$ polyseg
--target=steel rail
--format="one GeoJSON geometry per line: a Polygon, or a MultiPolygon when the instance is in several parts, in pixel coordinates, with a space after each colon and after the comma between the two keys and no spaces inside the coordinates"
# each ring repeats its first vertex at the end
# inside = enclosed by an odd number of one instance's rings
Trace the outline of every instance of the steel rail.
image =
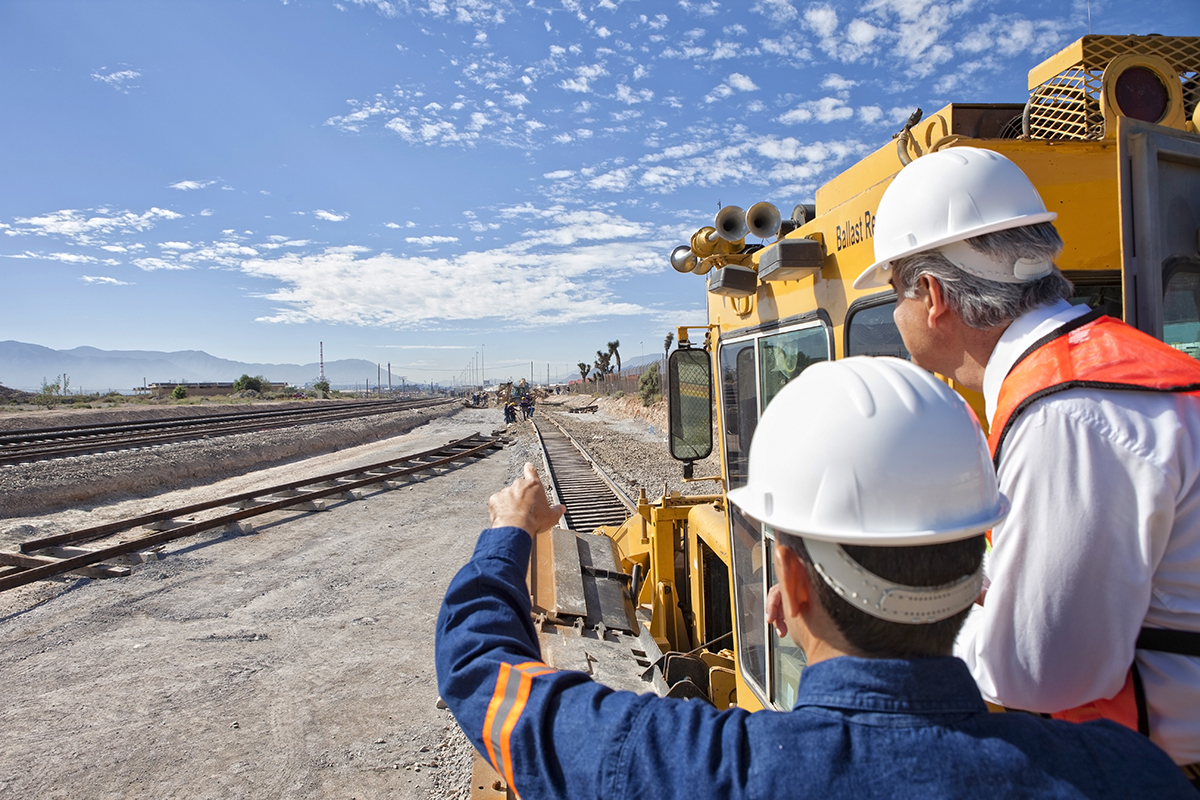
{"type": "Polygon", "coordinates": [[[533,426],[537,434],[551,484],[551,492],[555,499],[567,507],[564,520],[567,528],[578,531],[589,532],[602,525],[619,525],[636,511],[636,504],[611,478],[579,442],[548,415],[541,418],[551,423],[556,430],[544,430],[534,420],[533,426]]]}
{"type": "Polygon", "coordinates": [[[202,418],[203,422],[185,421],[157,427],[158,433],[151,429],[140,432],[121,431],[108,436],[90,434],[54,443],[30,442],[23,444],[0,445],[0,464],[10,464],[150,446],[249,432],[269,430],[307,424],[315,424],[417,409],[453,401],[439,400],[364,405],[356,404],[353,408],[333,407],[299,411],[279,412],[252,420],[235,420],[231,422],[217,418],[202,418]]]}
{"type": "Polygon", "coordinates": [[[374,400],[345,402],[334,401],[302,406],[295,404],[282,408],[263,409],[250,411],[239,411],[162,419],[112,423],[108,422],[0,431],[0,443],[63,438],[115,431],[135,431],[141,429],[164,427],[174,425],[200,424],[217,421],[244,419],[285,414],[315,413],[325,409],[376,406],[387,401],[374,400]]]}
{"type": "MultiPolygon", "coordinates": [[[[503,447],[502,439],[475,434],[438,448],[369,465],[318,476],[306,480],[223,498],[206,504],[209,508],[238,503],[302,487],[333,483],[349,475],[366,474],[363,478],[302,492],[295,495],[144,536],[38,567],[0,576],[0,592],[39,580],[93,565],[118,556],[151,548],[210,529],[224,526],[252,517],[336,495],[343,495],[352,490],[430,470],[470,458],[483,458],[486,451],[503,447]],[[403,463],[426,458],[434,459],[405,467],[397,467],[403,463]]],[[[164,511],[116,523],[27,543],[21,546],[22,552],[31,552],[27,545],[40,544],[39,549],[54,546],[45,542],[56,540],[60,543],[81,541],[136,527],[149,515],[162,521],[164,511]],[[70,538],[82,533],[89,535],[79,538],[70,538]],[[101,528],[108,529],[103,533],[95,533],[101,528]]],[[[191,512],[175,508],[171,513],[178,516],[191,512]]]]}

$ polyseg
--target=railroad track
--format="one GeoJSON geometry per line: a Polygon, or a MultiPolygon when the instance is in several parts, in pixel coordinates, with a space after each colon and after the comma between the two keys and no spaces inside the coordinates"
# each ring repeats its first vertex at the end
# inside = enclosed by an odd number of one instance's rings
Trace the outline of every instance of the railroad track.
{"type": "Polygon", "coordinates": [[[242,528],[242,520],[284,509],[320,511],[326,499],[355,500],[363,498],[356,490],[382,484],[389,489],[409,483],[424,473],[438,474],[487,456],[507,443],[500,437],[475,434],[438,448],[362,466],[176,508],[172,508],[62,534],[21,542],[18,552],[0,552],[0,587],[2,591],[68,572],[81,572],[90,577],[116,577],[129,574],[128,568],[103,563],[135,554],[144,554],[175,540],[214,528],[242,528]],[[84,547],[80,545],[123,536],[116,543],[95,547],[84,547]]]}
{"type": "Polygon", "coordinates": [[[542,416],[540,425],[535,419],[534,427],[538,434],[547,471],[550,477],[553,501],[567,506],[563,521],[567,528],[577,532],[590,533],[599,526],[618,526],[635,512],[636,505],[588,454],[585,449],[556,422],[548,416],[542,416]]]}
{"type": "Polygon", "coordinates": [[[242,412],[130,423],[110,423],[0,432],[0,464],[11,464],[151,446],[175,442],[334,421],[422,408],[449,402],[440,398],[408,401],[379,400],[345,403],[341,402],[292,408],[242,412]]]}

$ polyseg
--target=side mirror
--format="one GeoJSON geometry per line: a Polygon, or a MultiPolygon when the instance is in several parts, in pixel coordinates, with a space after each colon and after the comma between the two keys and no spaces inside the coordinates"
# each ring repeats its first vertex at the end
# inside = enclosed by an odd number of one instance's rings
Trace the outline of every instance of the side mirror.
{"type": "Polygon", "coordinates": [[[672,457],[685,462],[685,477],[690,477],[691,462],[705,458],[711,454],[713,446],[712,419],[712,373],[709,353],[702,349],[676,349],[669,358],[668,371],[669,452],[672,457]]]}

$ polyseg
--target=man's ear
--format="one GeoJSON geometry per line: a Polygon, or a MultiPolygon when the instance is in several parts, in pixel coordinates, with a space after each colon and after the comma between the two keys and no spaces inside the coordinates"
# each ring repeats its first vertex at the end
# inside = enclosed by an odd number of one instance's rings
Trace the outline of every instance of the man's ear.
{"type": "Polygon", "coordinates": [[[779,546],[776,550],[779,582],[784,589],[783,594],[784,609],[787,615],[794,618],[799,617],[801,609],[814,601],[813,590],[806,567],[800,558],[790,548],[779,546]]]}
{"type": "Polygon", "coordinates": [[[920,295],[925,305],[927,316],[927,324],[930,329],[936,329],[939,325],[948,321],[947,315],[949,311],[943,288],[937,279],[927,274],[920,277],[921,289],[920,295]]]}

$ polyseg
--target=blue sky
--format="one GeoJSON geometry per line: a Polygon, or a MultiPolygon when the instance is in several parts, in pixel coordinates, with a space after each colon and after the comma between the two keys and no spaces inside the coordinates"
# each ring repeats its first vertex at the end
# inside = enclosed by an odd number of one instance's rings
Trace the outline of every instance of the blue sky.
{"type": "MultiPolygon", "coordinates": [[[[672,272],[666,256],[724,204],[811,202],[816,187],[889,139],[916,105],[930,112],[949,102],[1022,102],[1027,70],[1089,30],[1087,2],[872,0],[863,2],[576,0],[509,2],[486,0],[211,0],[207,2],[2,0],[0,30],[0,337],[60,348],[203,350],[221,357],[254,362],[311,363],[322,340],[326,356],[388,363],[412,380],[448,381],[460,375],[483,345],[488,377],[555,374],[563,378],[609,340],[620,339],[623,358],[657,352],[672,325],[703,321],[704,280],[672,272]]],[[[1095,33],[1200,34],[1196,0],[1135,4],[1093,0],[1089,13],[1095,33]]]]}

